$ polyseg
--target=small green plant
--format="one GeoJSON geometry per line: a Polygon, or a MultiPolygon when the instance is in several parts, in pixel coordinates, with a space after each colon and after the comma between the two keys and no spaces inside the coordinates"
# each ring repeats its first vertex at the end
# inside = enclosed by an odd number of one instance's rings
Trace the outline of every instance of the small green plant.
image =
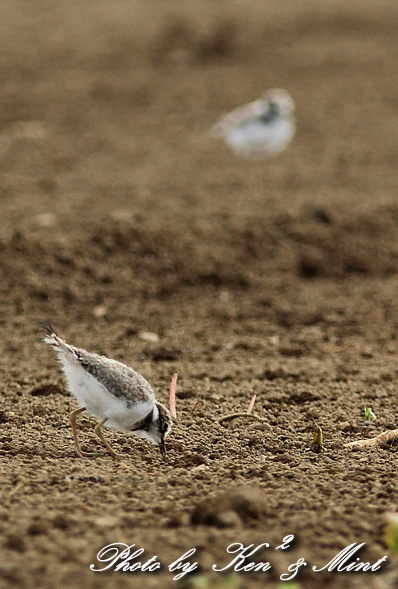
{"type": "Polygon", "coordinates": [[[395,554],[398,554],[398,513],[389,513],[385,515],[387,520],[387,525],[385,529],[385,542],[390,551],[395,554]]]}
{"type": "Polygon", "coordinates": [[[365,407],[364,412],[366,421],[369,422],[376,419],[376,415],[375,414],[370,407],[365,407]]]}

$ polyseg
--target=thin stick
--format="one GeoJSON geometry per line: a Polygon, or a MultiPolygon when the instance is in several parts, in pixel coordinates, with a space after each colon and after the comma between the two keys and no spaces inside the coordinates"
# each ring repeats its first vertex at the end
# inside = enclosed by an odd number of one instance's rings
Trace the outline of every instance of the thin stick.
{"type": "Polygon", "coordinates": [[[256,400],[256,394],[254,394],[250,402],[247,410],[247,414],[251,414],[253,410],[254,405],[256,400]]]}
{"type": "Polygon", "coordinates": [[[199,403],[199,401],[196,401],[190,412],[192,414],[193,414],[197,407],[199,403]]]}
{"type": "Polygon", "coordinates": [[[266,419],[261,417],[256,414],[250,413],[251,414],[240,412],[239,413],[235,413],[227,415],[222,417],[217,420],[220,424],[225,421],[229,421],[235,418],[243,417],[244,418],[250,418],[263,422],[267,422],[267,420],[266,419]]]}
{"type": "Polygon", "coordinates": [[[170,386],[170,390],[169,403],[170,413],[173,419],[177,419],[176,406],[176,388],[178,376],[178,372],[176,371],[175,371],[172,378],[170,386]]]}
{"type": "Polygon", "coordinates": [[[367,447],[375,447],[382,444],[387,443],[397,438],[398,438],[398,429],[393,430],[388,430],[380,434],[375,437],[369,439],[350,442],[344,445],[346,447],[358,448],[361,449],[367,447]]]}

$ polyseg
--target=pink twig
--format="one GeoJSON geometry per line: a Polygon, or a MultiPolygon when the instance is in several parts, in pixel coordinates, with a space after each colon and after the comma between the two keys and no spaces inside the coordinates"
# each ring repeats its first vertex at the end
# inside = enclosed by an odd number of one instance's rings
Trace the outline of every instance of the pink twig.
{"type": "Polygon", "coordinates": [[[254,394],[250,402],[247,410],[247,414],[251,414],[253,410],[254,405],[256,400],[256,394],[254,394]]]}
{"type": "Polygon", "coordinates": [[[170,386],[170,390],[169,403],[170,413],[173,419],[177,419],[176,406],[176,388],[178,376],[178,372],[176,371],[175,371],[172,378],[170,386]]]}

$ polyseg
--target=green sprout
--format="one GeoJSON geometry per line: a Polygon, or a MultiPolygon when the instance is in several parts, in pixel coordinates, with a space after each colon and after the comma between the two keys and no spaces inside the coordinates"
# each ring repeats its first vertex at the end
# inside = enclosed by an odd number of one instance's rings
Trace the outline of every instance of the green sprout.
{"type": "Polygon", "coordinates": [[[376,415],[375,414],[370,407],[365,407],[364,412],[365,416],[365,420],[369,422],[376,419],[376,415]]]}
{"type": "Polygon", "coordinates": [[[385,542],[390,551],[395,554],[398,554],[398,513],[388,513],[386,515],[387,525],[385,529],[385,542]]]}

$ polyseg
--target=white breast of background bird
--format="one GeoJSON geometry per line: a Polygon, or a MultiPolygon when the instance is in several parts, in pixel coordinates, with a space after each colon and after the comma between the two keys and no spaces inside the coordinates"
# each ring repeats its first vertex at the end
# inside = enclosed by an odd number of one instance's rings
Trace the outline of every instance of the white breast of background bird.
{"type": "MultiPolygon", "coordinates": [[[[85,407],[88,413],[100,419],[107,417],[106,427],[116,428],[122,431],[131,431],[135,425],[147,416],[153,408],[155,420],[157,411],[155,395],[148,382],[140,375],[132,369],[117,361],[84,350],[67,344],[61,340],[64,346],[55,348],[64,371],[70,391],[77,400],[80,406],[85,407]]],[[[51,338],[45,338],[46,343],[52,344],[51,338]]]]}
{"type": "Polygon", "coordinates": [[[213,134],[222,137],[237,155],[249,157],[273,157],[278,155],[284,150],[295,134],[294,105],[292,98],[285,90],[274,89],[266,92],[259,100],[243,106],[222,117],[213,128],[213,134]]]}

